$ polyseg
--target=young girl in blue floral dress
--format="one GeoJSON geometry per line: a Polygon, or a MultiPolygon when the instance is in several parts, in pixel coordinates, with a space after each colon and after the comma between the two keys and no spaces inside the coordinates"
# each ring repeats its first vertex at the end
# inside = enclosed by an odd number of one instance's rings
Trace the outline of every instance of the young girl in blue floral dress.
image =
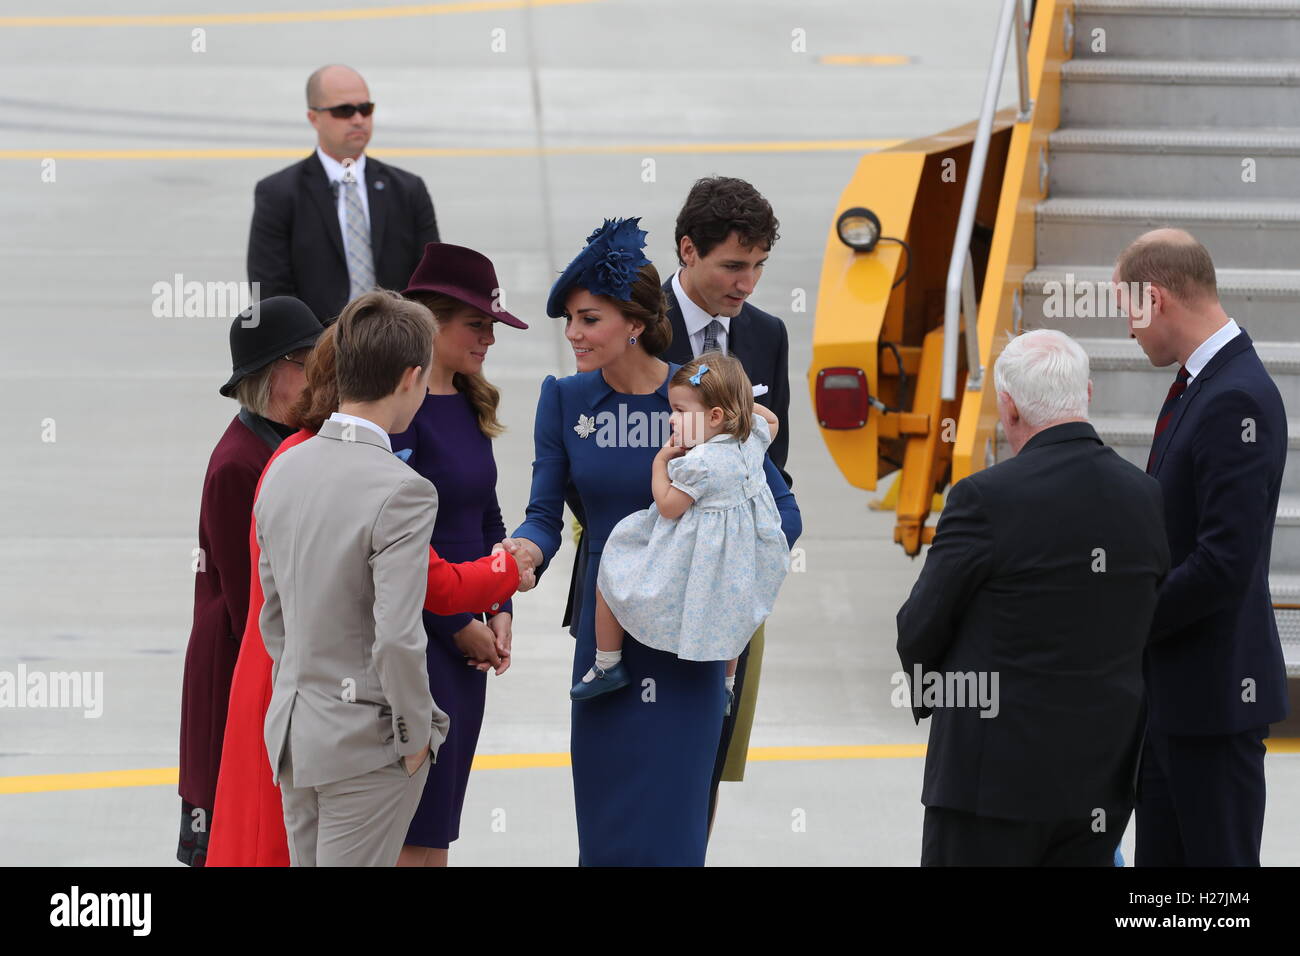
{"type": "Polygon", "coordinates": [[[595,626],[597,651],[594,667],[570,690],[573,700],[589,699],[625,686],[631,680],[621,662],[624,630],[644,645],[693,661],[727,661],[726,678],[729,708],[737,658],[756,629],[770,613],[789,566],[789,549],[764,472],[764,456],[780,425],[774,414],[753,401],[753,389],[739,360],[711,351],[679,369],[669,383],[671,435],[652,463],[654,504],[621,520],[606,539],[599,568],[595,626]]]}

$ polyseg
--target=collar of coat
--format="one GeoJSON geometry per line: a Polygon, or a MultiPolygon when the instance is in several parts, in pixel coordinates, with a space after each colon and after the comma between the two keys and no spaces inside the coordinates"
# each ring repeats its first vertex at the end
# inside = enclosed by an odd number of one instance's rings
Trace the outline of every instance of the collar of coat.
{"type": "MultiPolygon", "coordinates": [[[[609,394],[619,394],[605,380],[602,370],[597,369],[590,372],[579,373],[579,379],[585,379],[582,390],[588,406],[595,407],[609,394]]],[[[663,397],[666,401],[668,397],[668,383],[676,372],[682,366],[668,361],[669,370],[663,382],[653,394],[657,394],[663,397]]]]}

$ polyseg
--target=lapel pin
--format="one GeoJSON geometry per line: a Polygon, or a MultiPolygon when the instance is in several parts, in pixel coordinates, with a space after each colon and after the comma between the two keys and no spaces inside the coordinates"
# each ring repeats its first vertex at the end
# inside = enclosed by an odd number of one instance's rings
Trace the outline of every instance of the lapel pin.
{"type": "Polygon", "coordinates": [[[573,427],[579,437],[584,439],[590,435],[595,429],[595,420],[594,416],[588,416],[580,414],[578,423],[573,427]]]}

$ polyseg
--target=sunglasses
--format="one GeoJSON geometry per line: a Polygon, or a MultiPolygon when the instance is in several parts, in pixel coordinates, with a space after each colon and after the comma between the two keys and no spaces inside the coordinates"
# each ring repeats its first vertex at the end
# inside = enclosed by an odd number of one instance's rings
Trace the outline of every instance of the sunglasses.
{"type": "Polygon", "coordinates": [[[281,356],[281,359],[294,365],[305,368],[305,360],[310,356],[311,349],[300,349],[300,350],[281,356]]]}
{"type": "Polygon", "coordinates": [[[364,117],[370,116],[376,106],[372,101],[358,104],[344,104],[331,107],[309,107],[312,111],[321,112],[329,112],[334,118],[345,119],[351,118],[354,114],[359,112],[364,117]]]}

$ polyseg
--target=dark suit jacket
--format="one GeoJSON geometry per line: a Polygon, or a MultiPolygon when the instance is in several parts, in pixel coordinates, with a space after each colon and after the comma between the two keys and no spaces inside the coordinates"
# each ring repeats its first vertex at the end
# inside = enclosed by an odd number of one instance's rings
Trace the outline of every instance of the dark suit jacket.
{"type": "MultiPolygon", "coordinates": [[[[780,423],[778,435],[768,449],[768,454],[788,486],[792,487],[792,480],[786,469],[790,430],[789,413],[790,391],[788,367],[788,333],[782,320],[759,309],[746,302],[739,314],[729,321],[727,352],[740,361],[752,383],[767,385],[769,392],[757,400],[776,415],[780,423]]],[[[681,309],[676,299],[670,278],[663,286],[668,303],[673,336],[671,345],[658,357],[683,366],[694,358],[681,309]]]]}
{"type": "Polygon", "coordinates": [[[1271,543],[1287,450],[1287,420],[1281,397],[1244,330],[1215,355],[1178,400],[1168,426],[1154,447],[1153,475],[1161,482],[1173,568],[1160,591],[1146,661],[1151,729],[1169,734],[1228,734],[1282,720],[1288,713],[1285,669],[1268,582],[1271,543]],[[1244,700],[1243,681],[1252,684],[1254,701],[1244,700]]]}
{"type": "Polygon", "coordinates": [[[951,488],[922,571],[898,618],[898,652],[910,682],[916,671],[985,674],[997,674],[996,716],[982,717],[978,707],[914,707],[915,718],[932,715],[922,803],[1014,820],[1086,820],[1095,808],[1131,807],[1143,726],[1142,656],[1156,604],[1157,589],[1169,566],[1159,484],[1102,444],[1090,423],[1057,424],[1031,438],[1016,457],[965,478],[951,488]]]}
{"type": "MultiPolygon", "coordinates": [[[[309,157],[257,182],[247,257],[249,281],[260,283],[260,296],[290,295],[303,300],[323,323],[335,319],[349,300],[349,280],[336,200],[322,163],[314,151],[309,157]]],[[[440,241],[432,203],[422,178],[367,156],[365,173],[376,281],[380,288],[402,290],[419,262],[426,243],[440,241]]]]}

